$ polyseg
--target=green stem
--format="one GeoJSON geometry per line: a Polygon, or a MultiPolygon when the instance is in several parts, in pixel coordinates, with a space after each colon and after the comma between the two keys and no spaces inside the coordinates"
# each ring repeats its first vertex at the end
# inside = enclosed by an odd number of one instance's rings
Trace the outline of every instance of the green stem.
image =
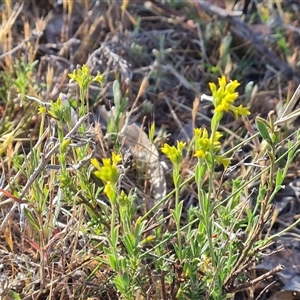
{"type": "MultiPolygon", "coordinates": [[[[41,124],[39,130],[39,137],[40,137],[44,134],[45,130],[45,115],[47,114],[43,113],[41,115],[41,124]]],[[[41,152],[42,146],[43,145],[39,145],[37,149],[37,157],[39,157],[41,152]]]]}
{"type": "Polygon", "coordinates": [[[214,144],[215,134],[219,124],[217,123],[215,127],[211,128],[212,130],[210,140],[210,146],[211,164],[209,172],[210,172],[209,181],[209,186],[208,195],[206,201],[208,202],[207,205],[207,209],[205,212],[205,222],[207,230],[207,237],[209,244],[210,252],[212,261],[212,265],[217,268],[217,264],[215,255],[215,251],[212,240],[213,232],[213,222],[214,208],[212,203],[211,202],[212,195],[215,195],[214,191],[213,182],[215,165],[215,161],[214,144]]]}
{"type": "Polygon", "coordinates": [[[115,222],[116,210],[116,206],[115,204],[111,202],[112,204],[112,208],[111,223],[111,239],[113,239],[113,231],[115,227],[115,222]]]}
{"type": "MultiPolygon", "coordinates": [[[[179,257],[180,261],[182,258],[182,250],[181,233],[180,223],[181,213],[181,209],[179,215],[177,215],[176,222],[176,226],[178,242],[179,252],[181,257],[179,257]]],[[[175,183],[175,210],[177,214],[179,211],[179,186],[180,184],[175,183]]],[[[178,176],[180,176],[179,173],[178,176]]],[[[177,177],[176,179],[178,179],[177,177]]]]}
{"type": "MultiPolygon", "coordinates": [[[[164,197],[158,202],[149,210],[141,217],[141,221],[147,220],[151,214],[157,210],[160,207],[174,194],[175,194],[175,189],[171,191],[164,197]]],[[[180,190],[182,188],[193,181],[195,179],[195,175],[192,175],[179,185],[180,190]]]]}

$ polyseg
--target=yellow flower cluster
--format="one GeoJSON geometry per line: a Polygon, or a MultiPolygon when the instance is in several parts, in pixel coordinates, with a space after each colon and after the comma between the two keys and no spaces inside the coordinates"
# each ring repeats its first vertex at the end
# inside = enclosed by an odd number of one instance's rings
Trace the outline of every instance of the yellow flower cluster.
{"type": "Polygon", "coordinates": [[[171,161],[174,167],[175,166],[179,166],[182,161],[182,152],[185,146],[185,143],[180,141],[177,141],[177,147],[173,146],[171,146],[165,143],[161,150],[164,154],[168,156],[168,157],[171,161]]]}
{"type": "Polygon", "coordinates": [[[101,85],[103,81],[103,76],[98,72],[96,76],[92,76],[88,67],[84,64],[81,68],[78,69],[73,71],[74,72],[67,75],[70,77],[71,81],[77,81],[78,84],[81,89],[86,88],[90,83],[95,82],[99,82],[101,85]]]}
{"type": "Polygon", "coordinates": [[[117,165],[122,159],[121,155],[117,154],[113,152],[112,154],[112,158],[102,158],[103,166],[100,166],[99,162],[94,158],[90,159],[92,164],[96,169],[95,173],[94,171],[95,176],[99,178],[105,183],[104,192],[107,196],[112,202],[115,201],[116,195],[116,185],[119,179],[120,173],[117,167],[117,165]]]}
{"type": "MultiPolygon", "coordinates": [[[[194,141],[195,151],[194,156],[200,159],[208,159],[209,155],[213,156],[217,163],[223,164],[226,168],[230,163],[230,159],[223,156],[217,155],[221,147],[220,139],[222,135],[217,129],[222,118],[224,110],[225,112],[232,111],[237,119],[240,116],[245,116],[250,114],[249,108],[241,105],[235,107],[234,104],[238,97],[237,87],[241,84],[236,80],[227,83],[226,77],[222,76],[219,80],[219,85],[218,89],[215,83],[208,83],[212,92],[212,101],[215,108],[211,126],[212,134],[210,137],[206,128],[198,128],[194,129],[194,141]]],[[[171,161],[174,167],[178,167],[182,161],[182,152],[185,146],[185,143],[177,141],[177,146],[169,146],[168,144],[164,144],[163,148],[161,149],[164,154],[166,154],[171,161]]]]}
{"type": "Polygon", "coordinates": [[[223,156],[217,155],[218,152],[221,148],[220,137],[221,139],[222,135],[220,132],[216,131],[213,136],[209,136],[208,132],[206,128],[195,128],[194,130],[195,144],[195,152],[194,156],[198,158],[199,159],[206,159],[208,154],[214,154],[214,157],[217,162],[217,163],[221,164],[226,168],[230,163],[230,158],[227,158],[223,156]]]}
{"type": "Polygon", "coordinates": [[[210,152],[211,148],[215,154],[221,147],[220,141],[219,140],[222,136],[221,132],[216,131],[212,141],[212,137],[209,137],[208,132],[206,128],[196,128],[194,129],[195,143],[195,152],[194,157],[205,158],[207,154],[205,153],[210,152]]]}
{"type": "Polygon", "coordinates": [[[215,108],[215,113],[220,112],[227,111],[225,112],[231,111],[234,113],[235,117],[242,116],[250,115],[249,107],[243,107],[241,104],[237,107],[233,105],[238,97],[238,92],[235,91],[240,84],[237,80],[231,81],[227,84],[226,76],[222,76],[219,80],[219,88],[213,83],[209,83],[210,88],[212,92],[213,100],[213,104],[215,108]]]}

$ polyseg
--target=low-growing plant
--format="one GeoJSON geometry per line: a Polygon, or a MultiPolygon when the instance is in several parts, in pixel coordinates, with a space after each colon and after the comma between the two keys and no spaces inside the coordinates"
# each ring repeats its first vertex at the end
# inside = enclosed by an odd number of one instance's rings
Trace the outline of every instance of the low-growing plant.
{"type": "Polygon", "coordinates": [[[1,71],[1,76],[4,80],[4,86],[0,88],[2,98],[7,98],[7,95],[5,95],[5,91],[13,92],[16,94],[20,93],[21,98],[23,101],[28,90],[37,90],[38,88],[37,84],[35,84],[33,77],[33,73],[38,63],[37,60],[33,62],[28,62],[27,58],[24,54],[22,57],[16,60],[14,65],[10,66],[6,71],[1,71]]]}
{"type": "MultiPolygon", "coordinates": [[[[233,106],[239,94],[235,91],[239,84],[236,80],[228,82],[224,76],[219,81],[219,88],[213,82],[210,86],[212,93],[212,101],[215,109],[211,124],[210,135],[206,128],[195,129],[195,135],[191,144],[197,161],[193,176],[183,181],[181,171],[185,143],[179,141],[176,146],[164,145],[162,151],[172,161],[174,189],[151,210],[163,205],[174,193],[175,205],[169,217],[175,221],[175,230],[171,231],[166,228],[163,222],[158,224],[154,231],[154,235],[150,235],[152,242],[146,251],[141,247],[144,243],[140,230],[136,230],[137,225],[145,227],[151,211],[134,221],[131,214],[128,214],[126,224],[132,224],[132,234],[120,235],[120,232],[128,231],[121,222],[111,233],[110,247],[105,250],[110,265],[116,273],[115,282],[116,286],[125,299],[132,299],[136,291],[141,291],[147,296],[152,293],[154,297],[186,299],[228,299],[236,292],[250,287],[258,279],[251,280],[244,271],[259,259],[275,237],[263,234],[266,227],[272,225],[274,209],[272,200],[277,192],[283,187],[282,183],[299,145],[298,133],[294,146],[288,141],[288,148],[280,157],[276,158],[280,146],[279,141],[279,120],[275,121],[271,114],[268,120],[257,118],[258,133],[221,155],[222,135],[217,129],[225,112],[232,112],[236,118],[245,117],[250,114],[249,109],[241,105],[233,106]],[[247,176],[230,179],[230,183],[219,182],[215,170],[217,164],[222,164],[224,168],[223,178],[230,175],[234,166],[229,167],[231,159],[230,155],[259,136],[262,136],[261,149],[249,167],[247,176]],[[182,189],[193,180],[197,184],[198,207],[191,207],[188,211],[188,221],[184,226],[181,222],[184,201],[180,199],[182,189]],[[159,283],[154,281],[155,276],[149,276],[144,270],[151,269],[159,278],[159,283]],[[255,180],[261,180],[256,192],[254,188],[248,192],[251,185],[255,180]],[[139,265],[146,258],[153,260],[153,266],[139,265]],[[231,191],[227,197],[220,198],[222,191],[226,186],[231,191]],[[285,158],[287,162],[282,170],[278,166],[278,162],[285,158]],[[263,165],[258,164],[267,154],[269,164],[263,165]],[[138,263],[133,269],[132,260],[138,263]],[[151,285],[155,285],[155,291],[151,291],[151,285]],[[216,186],[217,181],[220,185],[216,186]]],[[[113,206],[124,198],[124,192],[116,193],[116,179],[113,180],[113,189],[106,178],[106,193],[113,191],[113,206]]],[[[280,270],[280,266],[270,272],[272,274],[280,270]]],[[[264,275],[258,280],[264,280],[264,275]]]]}
{"type": "MultiPolygon", "coordinates": [[[[219,79],[219,84],[210,83],[211,97],[214,108],[214,114],[209,128],[195,128],[193,140],[188,144],[178,140],[176,145],[163,144],[161,151],[172,163],[173,189],[145,214],[139,216],[137,204],[138,193],[134,190],[127,192],[122,188],[122,179],[125,173],[123,152],[119,145],[104,157],[95,157],[95,143],[92,137],[96,134],[88,125],[88,114],[85,103],[89,85],[94,82],[102,82],[102,75],[92,76],[86,65],[69,75],[72,81],[77,81],[79,88],[79,103],[77,112],[70,106],[67,97],[62,94],[55,102],[45,103],[37,99],[44,123],[48,114],[50,122],[40,134],[40,140],[48,133],[46,143],[33,147],[22,165],[18,164],[19,170],[26,178],[26,184],[22,189],[16,180],[10,183],[11,194],[5,189],[0,190],[22,206],[22,229],[30,234],[24,240],[40,255],[39,276],[33,274],[32,284],[38,280],[41,292],[58,293],[57,272],[68,278],[85,264],[74,267],[77,255],[85,257],[84,262],[93,262],[93,267],[85,282],[75,285],[73,291],[75,297],[81,297],[87,282],[97,279],[99,288],[90,293],[97,298],[112,290],[119,299],[134,299],[140,297],[152,299],[229,299],[238,291],[246,289],[267,277],[250,278],[246,270],[258,260],[273,240],[283,233],[270,234],[270,228],[274,222],[274,207],[271,200],[282,187],[290,165],[296,156],[300,141],[300,135],[297,131],[287,139],[285,151],[281,151],[281,125],[300,112],[289,114],[289,107],[277,121],[270,112],[268,119],[256,118],[257,133],[241,142],[237,142],[227,152],[221,147],[225,137],[220,131],[220,123],[225,113],[233,113],[236,119],[246,119],[250,112],[248,107],[236,106],[238,81],[228,81],[224,76],[219,79]],[[250,163],[243,162],[237,165],[232,164],[232,155],[246,145],[250,145],[254,139],[260,141],[260,146],[250,163]],[[182,195],[188,186],[196,186],[195,193],[197,201],[193,206],[187,207],[182,195]],[[184,159],[189,155],[195,162],[192,173],[187,179],[182,172],[184,159]],[[174,205],[165,215],[158,208],[167,207],[174,200],[174,205]],[[63,255],[58,251],[66,245],[70,246],[63,255]],[[102,281],[96,277],[100,271],[106,275],[102,281]],[[238,172],[240,164],[245,168],[244,172],[238,172]],[[216,169],[220,164],[223,169],[222,173],[216,169]],[[55,263],[62,255],[59,266],[55,263]],[[61,219],[65,222],[62,228],[61,219]]],[[[119,85],[116,81],[113,87],[115,108],[109,121],[108,133],[118,135],[126,104],[121,98],[119,85]]],[[[268,276],[280,270],[280,266],[269,272],[268,276]]]]}

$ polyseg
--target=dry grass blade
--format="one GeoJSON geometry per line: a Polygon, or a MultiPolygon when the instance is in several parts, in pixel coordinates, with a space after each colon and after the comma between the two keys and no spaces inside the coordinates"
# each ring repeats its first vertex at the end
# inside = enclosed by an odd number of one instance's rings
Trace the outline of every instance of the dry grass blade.
{"type": "Polygon", "coordinates": [[[284,111],[277,121],[273,124],[277,125],[281,125],[283,123],[291,124],[300,114],[300,108],[299,108],[294,111],[296,103],[298,102],[300,95],[300,86],[299,84],[291,99],[287,105],[284,111]]]}
{"type": "Polygon", "coordinates": [[[0,41],[2,41],[6,35],[12,31],[12,28],[15,23],[16,20],[19,15],[23,9],[23,3],[18,7],[18,9],[16,5],[16,7],[9,17],[8,17],[7,21],[1,24],[0,29],[0,41]]]}

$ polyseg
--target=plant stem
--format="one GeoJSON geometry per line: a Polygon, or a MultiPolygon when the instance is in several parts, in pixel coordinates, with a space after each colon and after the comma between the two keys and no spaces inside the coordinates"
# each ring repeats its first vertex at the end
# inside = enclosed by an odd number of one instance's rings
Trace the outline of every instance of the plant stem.
{"type": "Polygon", "coordinates": [[[112,203],[112,209],[111,213],[112,211],[111,220],[111,240],[113,237],[113,231],[115,227],[115,221],[116,211],[116,207],[115,203],[112,203]]]}

